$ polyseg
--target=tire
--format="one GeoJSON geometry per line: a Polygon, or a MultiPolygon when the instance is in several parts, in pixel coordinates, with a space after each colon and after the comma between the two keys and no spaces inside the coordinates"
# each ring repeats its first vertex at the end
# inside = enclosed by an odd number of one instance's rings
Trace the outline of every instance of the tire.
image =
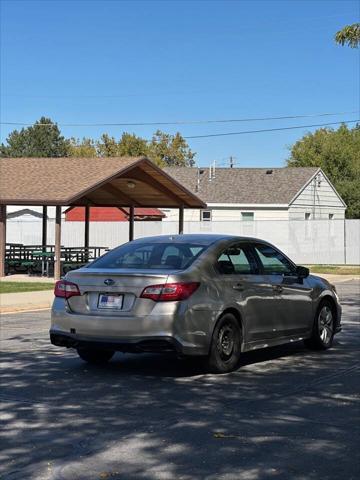
{"type": "Polygon", "coordinates": [[[242,335],[241,328],[236,318],[232,314],[228,313],[222,316],[218,321],[213,332],[209,355],[207,358],[207,367],[210,372],[215,373],[227,373],[233,371],[237,366],[239,362],[241,353],[241,345],[242,335]]]}
{"type": "Polygon", "coordinates": [[[107,363],[113,356],[115,352],[111,350],[94,349],[88,348],[78,348],[77,350],[79,357],[87,363],[99,365],[107,363]]]}
{"type": "Polygon", "coordinates": [[[325,350],[331,348],[333,342],[335,327],[335,313],[334,308],[331,302],[327,300],[321,301],[321,303],[316,313],[313,327],[312,336],[304,342],[307,347],[318,350],[325,350]]]}

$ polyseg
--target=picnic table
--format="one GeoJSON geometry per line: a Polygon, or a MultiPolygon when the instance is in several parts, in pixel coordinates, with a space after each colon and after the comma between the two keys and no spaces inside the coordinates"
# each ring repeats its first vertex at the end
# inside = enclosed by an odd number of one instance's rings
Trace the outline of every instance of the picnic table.
{"type": "MultiPolygon", "coordinates": [[[[39,274],[49,276],[53,275],[55,256],[55,250],[54,245],[34,245],[12,244],[6,244],[6,257],[5,262],[7,274],[13,271],[17,273],[21,272],[25,272],[29,274],[39,274]]],[[[101,247],[97,246],[85,248],[86,247],[69,247],[61,246],[62,274],[66,273],[71,270],[79,268],[94,260],[110,249],[107,247],[101,247]]]]}
{"type": "Polygon", "coordinates": [[[31,256],[34,261],[35,265],[37,261],[41,262],[41,275],[44,276],[46,275],[49,276],[49,268],[52,263],[53,266],[54,258],[54,252],[52,251],[32,250],[34,251],[31,251],[31,256]]]}

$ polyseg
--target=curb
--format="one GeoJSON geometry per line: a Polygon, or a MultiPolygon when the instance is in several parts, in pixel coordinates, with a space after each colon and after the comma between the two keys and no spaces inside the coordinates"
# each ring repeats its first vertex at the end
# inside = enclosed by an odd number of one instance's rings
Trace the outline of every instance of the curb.
{"type": "Polygon", "coordinates": [[[30,305],[1,307],[0,310],[0,315],[12,314],[19,313],[33,312],[46,310],[50,310],[51,306],[48,304],[33,305],[29,304],[30,305]]]}

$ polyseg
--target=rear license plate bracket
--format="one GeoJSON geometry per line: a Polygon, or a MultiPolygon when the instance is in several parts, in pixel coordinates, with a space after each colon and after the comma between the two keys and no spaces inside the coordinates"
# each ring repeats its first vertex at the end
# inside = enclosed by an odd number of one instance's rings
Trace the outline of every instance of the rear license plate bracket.
{"type": "Polygon", "coordinates": [[[98,299],[98,309],[111,310],[120,310],[123,308],[124,296],[123,294],[104,293],[100,293],[98,299]]]}

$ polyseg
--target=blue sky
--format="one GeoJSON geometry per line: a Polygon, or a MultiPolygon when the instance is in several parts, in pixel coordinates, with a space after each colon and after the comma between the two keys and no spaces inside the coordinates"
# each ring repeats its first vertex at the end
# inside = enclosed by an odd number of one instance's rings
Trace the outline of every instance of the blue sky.
{"type": "MultiPolygon", "coordinates": [[[[72,1],[31,1],[1,0],[1,122],[33,122],[44,114],[59,123],[103,123],[169,121],[259,117],[359,111],[359,50],[336,46],[333,40],[334,33],[343,26],[359,20],[359,3],[355,1],[270,1],[72,1]]],[[[237,166],[282,166],[288,154],[288,147],[310,129],[189,140],[190,147],[197,152],[197,164],[204,166],[214,160],[225,166],[230,155],[236,156],[237,166]]],[[[331,117],[225,124],[174,126],[160,127],[173,134],[178,130],[185,136],[333,122],[359,118],[358,113],[331,117]]],[[[65,136],[98,138],[104,130],[118,139],[125,127],[61,127],[65,136]]],[[[156,127],[127,127],[126,130],[149,139],[156,127]]],[[[2,142],[14,127],[1,126],[2,142]]]]}

